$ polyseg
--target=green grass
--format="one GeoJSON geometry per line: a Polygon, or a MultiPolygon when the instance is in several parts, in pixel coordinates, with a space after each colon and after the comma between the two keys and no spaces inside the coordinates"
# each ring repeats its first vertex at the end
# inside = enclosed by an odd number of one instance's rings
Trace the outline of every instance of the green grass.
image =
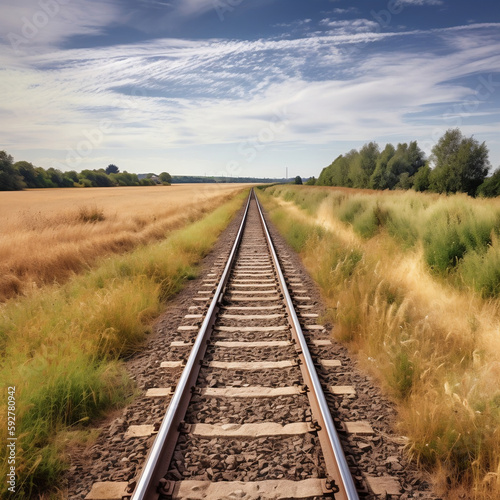
{"type": "MultiPolygon", "coordinates": [[[[62,286],[47,287],[26,297],[10,301],[0,307],[0,335],[3,351],[0,372],[1,387],[16,386],[16,434],[18,438],[16,466],[18,488],[16,498],[31,498],[61,485],[61,473],[67,467],[59,436],[70,430],[86,426],[111,409],[122,406],[133,397],[135,389],[128,378],[120,361],[143,347],[153,319],[161,313],[167,300],[180,290],[184,283],[197,275],[197,264],[209,251],[242,203],[246,194],[242,193],[200,220],[172,233],[162,242],[141,247],[123,256],[105,259],[95,269],[74,279],[62,286]]],[[[0,473],[4,478],[7,471],[6,447],[2,447],[0,473]]],[[[5,444],[7,424],[2,415],[0,436],[5,444]]],[[[0,495],[6,495],[6,481],[1,482],[0,495]]],[[[0,399],[5,404],[7,395],[5,390],[0,399]]]]}
{"type": "Polygon", "coordinates": [[[403,251],[422,247],[426,264],[432,272],[458,287],[469,287],[485,297],[499,297],[500,291],[498,264],[500,252],[500,205],[491,200],[472,199],[464,195],[448,196],[409,192],[374,193],[355,190],[294,186],[276,186],[264,191],[288,201],[292,201],[309,215],[313,216],[317,214],[321,205],[326,206],[332,215],[354,231],[365,240],[369,240],[382,233],[390,235],[403,251]]]}
{"type": "Polygon", "coordinates": [[[338,234],[337,225],[319,231],[315,211],[298,213],[279,202],[286,190],[300,190],[302,198],[317,188],[274,187],[272,194],[264,190],[260,197],[271,219],[300,255],[309,272],[320,288],[327,308],[324,319],[335,324],[332,334],[356,353],[366,369],[371,371],[398,407],[398,426],[400,433],[408,438],[407,453],[424,468],[431,471],[445,498],[499,499],[500,491],[500,363],[498,331],[500,316],[498,281],[500,277],[500,252],[496,235],[498,206],[471,200],[464,196],[450,197],[412,193],[376,194],[329,190],[332,194],[324,198],[321,215],[346,219],[344,234],[338,234]],[[451,240],[450,233],[466,249],[459,257],[453,245],[448,253],[441,249],[451,240]],[[429,264],[426,249],[447,264],[442,272],[429,264]],[[375,236],[360,230],[360,222],[373,213],[373,223],[366,225],[374,230],[375,236]],[[488,299],[483,301],[473,290],[472,285],[488,299]],[[353,238],[354,231],[362,238],[353,238]]]}

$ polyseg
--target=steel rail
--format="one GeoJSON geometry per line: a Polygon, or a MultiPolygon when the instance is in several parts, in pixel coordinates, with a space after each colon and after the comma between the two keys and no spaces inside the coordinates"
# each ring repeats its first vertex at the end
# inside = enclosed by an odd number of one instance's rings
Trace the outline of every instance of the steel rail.
{"type": "Polygon", "coordinates": [[[267,227],[259,201],[255,196],[263,228],[274,265],[286,304],[290,319],[298,341],[308,374],[311,385],[309,389],[316,401],[319,412],[321,430],[327,432],[329,449],[323,449],[328,471],[336,482],[340,496],[335,495],[336,499],[360,500],[337,433],[331,415],[326,399],[311,356],[285,281],[272,240],[267,227]]]}
{"type": "Polygon", "coordinates": [[[173,453],[179,432],[179,425],[183,418],[190,399],[191,388],[194,384],[194,374],[198,374],[200,365],[199,360],[203,357],[214,320],[225,287],[241,240],[253,190],[249,194],[244,214],[230,254],[217,288],[183,371],[158,433],[141,474],[139,481],[132,495],[132,500],[141,500],[158,498],[157,488],[165,472],[165,461],[169,465],[171,456],[167,456],[173,453]]]}

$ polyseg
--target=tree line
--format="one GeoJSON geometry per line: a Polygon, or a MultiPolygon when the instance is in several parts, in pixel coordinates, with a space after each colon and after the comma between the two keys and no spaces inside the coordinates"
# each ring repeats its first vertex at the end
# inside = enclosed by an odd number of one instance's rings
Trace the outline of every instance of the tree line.
{"type": "Polygon", "coordinates": [[[465,137],[459,129],[449,129],[439,140],[433,148],[431,156],[427,159],[416,141],[398,144],[396,148],[390,143],[381,151],[377,143],[373,142],[366,144],[358,151],[354,149],[347,153],[338,157],[328,166],[323,169],[315,184],[326,186],[342,186],[356,188],[366,188],[379,190],[406,189],[412,188],[418,191],[429,191],[441,193],[452,193],[463,192],[473,196],[500,196],[500,168],[497,169],[491,177],[486,178],[490,167],[488,148],[485,143],[480,143],[472,137],[465,137]]]}
{"type": "Polygon", "coordinates": [[[139,178],[137,174],[121,172],[116,165],[110,164],[106,169],[90,170],[84,170],[78,173],[74,171],[63,172],[59,169],[36,167],[32,163],[25,161],[14,162],[13,157],[4,151],[0,151],[0,190],[21,190],[27,188],[85,187],[141,186],[148,186],[160,184],[170,184],[172,180],[170,174],[164,172],[159,175],[149,174],[144,178],[139,178]]]}

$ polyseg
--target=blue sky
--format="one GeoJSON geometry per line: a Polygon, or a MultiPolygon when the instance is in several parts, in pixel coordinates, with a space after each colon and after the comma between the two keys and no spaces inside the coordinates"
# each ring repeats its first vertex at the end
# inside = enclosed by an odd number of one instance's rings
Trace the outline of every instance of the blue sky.
{"type": "Polygon", "coordinates": [[[287,167],[289,175],[315,176],[337,156],[374,139],[380,145],[417,140],[427,154],[448,128],[459,127],[465,135],[487,142],[493,169],[500,166],[500,7],[497,0],[363,0],[0,0],[0,91],[1,146],[18,160],[28,160],[38,166],[74,170],[104,168],[111,162],[132,173],[168,171],[172,174],[283,177],[287,167]]]}

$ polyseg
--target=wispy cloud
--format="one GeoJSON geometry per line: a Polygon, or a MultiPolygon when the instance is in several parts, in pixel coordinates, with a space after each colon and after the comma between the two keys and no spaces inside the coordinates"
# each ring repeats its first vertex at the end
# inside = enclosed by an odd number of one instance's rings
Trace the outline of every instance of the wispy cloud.
{"type": "Polygon", "coordinates": [[[500,58],[495,41],[477,43],[477,34],[467,26],[455,35],[461,38],[460,46],[450,44],[451,31],[444,36],[432,35],[444,43],[424,53],[400,50],[377,53],[375,41],[390,37],[411,38],[413,34],[372,34],[354,33],[335,36],[317,36],[295,40],[263,40],[251,42],[217,40],[207,41],[159,40],[143,44],[87,50],[83,49],[29,57],[25,66],[6,72],[3,81],[8,91],[4,98],[4,112],[12,117],[12,125],[5,138],[9,144],[64,149],[66,145],[77,143],[83,132],[97,126],[96,116],[104,117],[114,124],[113,131],[106,136],[106,141],[116,147],[132,143],[146,147],[156,147],[168,145],[237,143],[263,125],[275,109],[287,106],[291,123],[281,139],[303,143],[320,143],[334,139],[344,140],[373,135],[373,131],[389,134],[404,127],[407,114],[420,112],[429,106],[455,103],[472,92],[459,79],[500,67],[500,58]],[[342,48],[361,41],[373,43],[371,58],[352,59],[352,53],[344,53],[342,48]]]}
{"type": "Polygon", "coordinates": [[[426,5],[443,5],[443,0],[399,0],[399,3],[407,5],[421,6],[426,5]]]}
{"type": "Polygon", "coordinates": [[[65,0],[54,0],[50,2],[42,2],[35,0],[26,0],[22,2],[15,0],[3,0],[2,5],[2,15],[0,19],[0,29],[4,43],[17,52],[39,52],[59,45],[73,36],[101,34],[106,27],[122,18],[119,3],[111,0],[73,0],[69,2],[65,0]]]}
{"type": "Polygon", "coordinates": [[[336,34],[344,34],[361,33],[372,32],[376,31],[379,27],[378,23],[372,20],[366,19],[342,20],[332,20],[329,18],[325,18],[319,23],[324,26],[330,29],[336,34]]]}
{"type": "Polygon", "coordinates": [[[301,19],[303,20],[298,20],[286,23],[280,23],[273,25],[276,27],[294,28],[306,26],[311,25],[312,21],[311,19],[301,19]]]}
{"type": "MultiPolygon", "coordinates": [[[[287,123],[275,141],[283,145],[329,144],[333,141],[359,141],[406,134],[415,139],[425,134],[435,117],[431,109],[440,107],[443,116],[474,93],[478,75],[489,75],[500,67],[498,24],[472,25],[439,30],[378,33],[370,31],[370,24],[360,20],[338,22],[325,19],[323,24],[329,31],[295,39],[263,39],[254,41],[161,39],[137,44],[59,51],[11,59],[2,74],[3,97],[2,116],[9,124],[2,137],[5,148],[63,151],[74,149],[106,119],[111,125],[96,148],[95,158],[101,158],[100,148],[145,150],[152,151],[222,145],[233,148],[257,134],[278,113],[287,113],[287,123]],[[423,37],[428,43],[415,51],[414,41],[423,37]],[[384,41],[393,39],[395,48],[387,52],[384,41]]],[[[481,131],[498,131],[498,107],[493,102],[486,111],[492,114],[488,123],[481,125],[481,131]]]]}
{"type": "Polygon", "coordinates": [[[338,15],[345,14],[355,13],[359,11],[359,9],[351,6],[352,7],[344,8],[336,8],[332,10],[332,14],[333,13],[338,15]]]}

